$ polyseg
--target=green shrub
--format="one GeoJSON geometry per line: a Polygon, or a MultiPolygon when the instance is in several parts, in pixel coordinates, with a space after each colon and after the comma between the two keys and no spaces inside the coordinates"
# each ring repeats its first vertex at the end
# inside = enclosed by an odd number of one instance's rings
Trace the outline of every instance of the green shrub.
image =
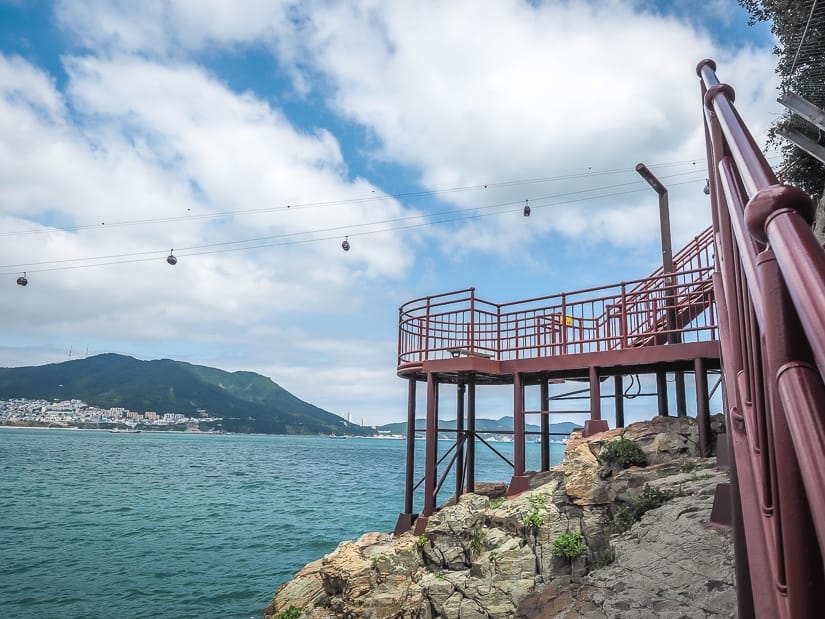
{"type": "Polygon", "coordinates": [[[572,560],[582,555],[586,549],[584,544],[584,540],[581,533],[566,533],[561,535],[553,541],[552,548],[552,554],[557,557],[563,557],[572,560]]]}
{"type": "Polygon", "coordinates": [[[600,453],[600,458],[609,462],[611,461],[616,462],[623,468],[631,466],[645,466],[647,463],[645,454],[639,446],[634,442],[628,439],[620,438],[609,442],[605,444],[600,453]]]}
{"type": "Polygon", "coordinates": [[[666,501],[679,494],[675,491],[671,490],[661,490],[652,487],[648,484],[646,484],[638,497],[630,500],[617,512],[615,519],[618,531],[625,531],[631,528],[634,523],[638,521],[645,512],[663,505],[666,501]]]}
{"type": "Polygon", "coordinates": [[[294,606],[295,605],[290,605],[289,607],[275,616],[275,619],[298,619],[301,615],[301,609],[294,606]]]}
{"type": "Polygon", "coordinates": [[[422,547],[426,545],[428,541],[428,538],[426,534],[421,534],[418,538],[417,543],[419,547],[422,547]]]}

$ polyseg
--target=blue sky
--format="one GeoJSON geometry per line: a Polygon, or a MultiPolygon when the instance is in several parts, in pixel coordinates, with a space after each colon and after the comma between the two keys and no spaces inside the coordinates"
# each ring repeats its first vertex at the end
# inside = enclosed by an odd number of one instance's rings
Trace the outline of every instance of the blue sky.
{"type": "MultiPolygon", "coordinates": [[[[768,26],[751,27],[736,1],[650,2],[401,1],[319,2],[201,0],[56,2],[0,0],[0,275],[5,281],[0,367],[39,364],[105,352],[182,360],[226,369],[260,371],[307,401],[376,424],[405,418],[406,386],[395,374],[398,306],[416,297],[475,286],[480,298],[501,302],[644,277],[660,260],[656,196],[632,169],[643,160],[669,188],[675,249],[709,225],[696,63],[707,56],[717,59],[720,76],[737,90],[737,106],[760,140],[779,110],[768,26]],[[24,270],[31,284],[23,289],[13,283],[24,270]],[[173,268],[164,261],[171,248],[180,260],[173,268]],[[530,219],[520,215],[526,199],[533,209],[530,219]],[[341,251],[346,235],[353,249],[341,251]]],[[[504,397],[485,416],[510,414],[504,397]]]]}

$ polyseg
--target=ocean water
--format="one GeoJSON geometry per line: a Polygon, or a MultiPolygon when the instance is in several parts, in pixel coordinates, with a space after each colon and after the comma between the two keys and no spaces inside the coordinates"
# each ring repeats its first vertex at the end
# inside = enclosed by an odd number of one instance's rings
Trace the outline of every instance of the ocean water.
{"type": "MultiPolygon", "coordinates": [[[[260,617],[278,587],[304,565],[333,550],[341,540],[354,539],[367,531],[391,531],[403,506],[405,441],[388,439],[333,439],[321,437],[163,433],[113,434],[107,432],[0,428],[0,617],[17,618],[239,618],[260,617]]],[[[478,445],[478,481],[507,481],[513,470],[483,445],[478,445]]],[[[538,465],[538,445],[527,445],[528,469],[538,465]]],[[[563,453],[562,445],[552,445],[551,460],[559,462],[563,453]]],[[[512,444],[496,443],[498,450],[511,458],[512,444]]],[[[447,481],[438,502],[446,500],[454,483],[447,481]]],[[[418,441],[417,466],[423,461],[423,441],[418,441]]],[[[445,452],[451,443],[440,441],[440,450],[445,452]]]]}

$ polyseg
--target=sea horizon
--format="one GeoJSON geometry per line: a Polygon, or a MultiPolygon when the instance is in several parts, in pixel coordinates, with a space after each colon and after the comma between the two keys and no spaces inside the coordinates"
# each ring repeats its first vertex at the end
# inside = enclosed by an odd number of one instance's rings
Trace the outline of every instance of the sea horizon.
{"type": "MultiPolygon", "coordinates": [[[[54,615],[65,617],[260,617],[278,588],[308,562],[324,557],[341,542],[374,531],[391,531],[403,506],[405,441],[390,438],[356,437],[338,441],[322,436],[169,432],[113,433],[98,429],[1,427],[0,435],[0,519],[7,541],[0,550],[0,604],[9,615],[22,619],[54,615]]],[[[508,481],[512,470],[487,449],[479,445],[477,481],[508,481]]],[[[528,469],[538,463],[538,444],[527,445],[528,469]]],[[[424,441],[416,441],[416,474],[420,476],[424,441]]],[[[561,460],[564,446],[552,444],[553,464],[561,460]]],[[[496,447],[508,456],[512,444],[503,442],[496,447]]],[[[451,495],[443,491],[438,502],[445,502],[451,495]]]]}

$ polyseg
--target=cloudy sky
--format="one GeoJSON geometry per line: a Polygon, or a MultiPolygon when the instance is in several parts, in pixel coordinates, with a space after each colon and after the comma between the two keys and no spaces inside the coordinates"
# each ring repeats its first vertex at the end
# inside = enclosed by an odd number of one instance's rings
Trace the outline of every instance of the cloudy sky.
{"type": "Polygon", "coordinates": [[[380,423],[405,419],[406,383],[395,376],[398,306],[412,298],[474,286],[482,299],[503,302],[646,276],[660,260],[656,196],[632,169],[644,161],[669,188],[675,249],[709,225],[709,204],[702,191],[706,178],[696,62],[714,57],[722,79],[736,87],[736,105],[759,139],[778,112],[771,37],[765,25],[752,28],[735,0],[548,2],[516,0],[365,0],[348,2],[268,0],[58,1],[0,0],[0,304],[3,320],[0,366],[37,365],[111,351],[146,359],[165,358],[265,374],[303,399],[337,413],[380,423]],[[171,249],[179,260],[174,268],[165,261],[171,249]],[[30,285],[14,285],[24,271],[30,285]],[[520,215],[526,200],[533,216],[520,215]]]}

